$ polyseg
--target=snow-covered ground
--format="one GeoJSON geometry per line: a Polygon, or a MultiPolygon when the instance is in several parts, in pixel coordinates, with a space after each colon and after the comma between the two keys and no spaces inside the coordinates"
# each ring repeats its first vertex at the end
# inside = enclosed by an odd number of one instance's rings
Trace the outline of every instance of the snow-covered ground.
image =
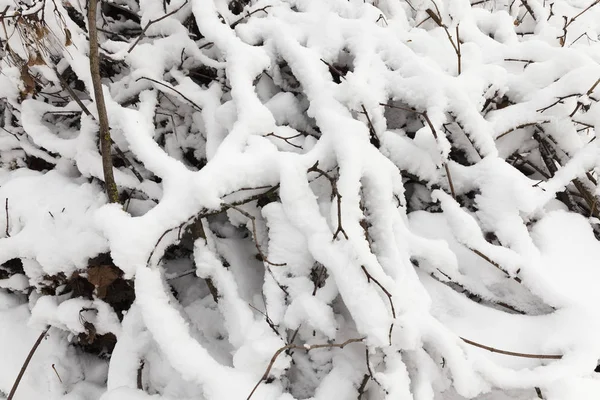
{"type": "Polygon", "coordinates": [[[114,173],[122,204],[108,204],[98,143],[98,114],[90,73],[86,2],[0,0],[0,365],[0,398],[28,399],[113,400],[147,399],[266,400],[324,400],[597,399],[600,394],[600,374],[594,372],[600,358],[600,204],[598,131],[600,121],[600,0],[259,0],[108,0],[99,7],[101,70],[113,144],[114,173]],[[35,341],[49,327],[17,387],[17,376],[35,341]]]}

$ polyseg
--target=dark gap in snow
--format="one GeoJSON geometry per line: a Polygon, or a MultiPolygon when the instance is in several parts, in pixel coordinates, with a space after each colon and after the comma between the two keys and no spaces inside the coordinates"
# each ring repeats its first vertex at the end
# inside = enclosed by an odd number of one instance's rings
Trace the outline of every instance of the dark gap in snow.
{"type": "Polygon", "coordinates": [[[141,20],[139,16],[133,11],[124,6],[117,4],[113,2],[106,1],[102,1],[101,11],[104,16],[110,18],[116,22],[122,21],[133,22],[140,25],[141,20]]]}
{"type": "Polygon", "coordinates": [[[201,33],[196,22],[196,20],[194,15],[193,13],[183,22],[183,26],[187,28],[190,35],[193,39],[194,40],[199,40],[205,37],[201,34],[201,33]]]}

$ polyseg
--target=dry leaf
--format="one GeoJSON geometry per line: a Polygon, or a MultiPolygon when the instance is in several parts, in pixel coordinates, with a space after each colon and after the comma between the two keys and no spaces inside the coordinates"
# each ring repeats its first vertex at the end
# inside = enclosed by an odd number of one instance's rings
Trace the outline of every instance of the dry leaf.
{"type": "Polygon", "coordinates": [[[69,29],[65,28],[65,46],[70,46],[72,43],[71,37],[71,33],[69,29]]]}
{"type": "Polygon", "coordinates": [[[98,288],[105,288],[111,284],[120,277],[119,271],[116,267],[109,265],[101,265],[88,268],[88,281],[98,288]]]}
{"type": "Polygon", "coordinates": [[[27,65],[23,65],[21,68],[21,79],[25,87],[21,94],[23,98],[24,97],[34,92],[35,88],[35,82],[29,71],[27,65]]]}

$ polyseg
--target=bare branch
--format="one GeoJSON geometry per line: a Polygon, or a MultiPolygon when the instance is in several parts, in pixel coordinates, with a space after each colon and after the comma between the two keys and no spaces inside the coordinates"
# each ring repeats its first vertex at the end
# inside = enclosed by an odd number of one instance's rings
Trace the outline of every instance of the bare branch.
{"type": "Polygon", "coordinates": [[[88,7],[89,39],[89,52],[90,70],[94,93],[95,100],[98,113],[100,131],[99,133],[105,186],[109,202],[114,203],[119,203],[119,194],[113,172],[113,166],[111,152],[111,138],[108,119],[102,87],[99,64],[99,48],[96,21],[97,0],[88,0],[88,7]]]}
{"type": "Polygon", "coordinates": [[[288,265],[285,263],[274,263],[268,260],[266,256],[262,251],[258,242],[258,238],[256,226],[256,218],[242,209],[233,204],[224,204],[225,207],[234,209],[242,214],[251,220],[253,234],[254,238],[255,246],[263,262],[273,266],[283,266],[288,265]]]}
{"type": "Polygon", "coordinates": [[[533,354],[515,352],[503,350],[492,347],[478,343],[468,339],[461,337],[460,339],[466,343],[473,346],[495,353],[511,356],[524,358],[541,359],[560,359],[564,356],[560,355],[533,354]]]}
{"type": "Polygon", "coordinates": [[[183,4],[176,9],[172,10],[172,11],[154,20],[150,20],[142,30],[141,34],[140,35],[136,40],[130,47],[127,52],[130,53],[136,47],[140,40],[144,37],[147,30],[150,26],[165,19],[181,10],[188,2],[188,0],[185,0],[183,4]]]}
{"type": "Polygon", "coordinates": [[[24,362],[7,398],[7,400],[12,400],[26,370],[35,352],[48,332],[51,326],[47,326],[41,333],[31,349],[27,357],[24,362]]]}
{"type": "Polygon", "coordinates": [[[342,197],[337,188],[337,181],[326,172],[318,168],[318,161],[307,172],[316,172],[328,179],[331,185],[332,189],[332,197],[337,198],[337,210],[338,226],[333,236],[333,240],[337,239],[337,238],[340,233],[343,234],[346,240],[349,238],[342,225],[341,204],[342,197]]]}
{"type": "Polygon", "coordinates": [[[5,200],[5,208],[6,222],[6,226],[5,233],[6,237],[10,237],[11,236],[9,232],[9,200],[7,197],[5,200]]]}
{"type": "Polygon", "coordinates": [[[342,349],[349,344],[359,342],[363,342],[365,338],[355,338],[353,339],[349,339],[342,343],[330,343],[310,345],[301,346],[292,344],[287,345],[282,347],[275,352],[268,365],[266,370],[263,375],[252,390],[250,394],[248,395],[247,400],[250,400],[253,395],[262,382],[268,379],[271,370],[275,362],[281,353],[287,350],[291,349],[309,351],[317,349],[328,348],[338,348],[342,349]]]}
{"type": "Polygon", "coordinates": [[[193,101],[171,86],[162,82],[156,80],[151,78],[145,77],[141,77],[137,79],[136,78],[136,82],[143,79],[148,80],[152,82],[162,86],[175,92],[192,105],[196,110],[201,111],[202,111],[202,108],[193,101]]]}
{"type": "Polygon", "coordinates": [[[267,14],[266,10],[272,6],[270,5],[268,5],[250,12],[245,16],[232,23],[230,27],[233,29],[236,26],[240,23],[254,14],[258,13],[259,12],[263,12],[266,14],[267,14]]]}

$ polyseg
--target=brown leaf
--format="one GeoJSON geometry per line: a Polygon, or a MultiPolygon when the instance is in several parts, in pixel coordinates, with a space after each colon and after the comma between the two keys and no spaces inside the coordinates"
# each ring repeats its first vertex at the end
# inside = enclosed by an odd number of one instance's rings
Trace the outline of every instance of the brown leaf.
{"type": "Polygon", "coordinates": [[[98,288],[105,288],[113,282],[120,277],[120,270],[114,266],[108,265],[102,265],[98,266],[93,266],[88,269],[88,281],[98,288]]]}
{"type": "Polygon", "coordinates": [[[35,88],[35,83],[34,79],[31,75],[27,66],[23,65],[21,69],[21,79],[25,87],[25,88],[22,93],[23,97],[34,92],[35,88]]]}
{"type": "Polygon", "coordinates": [[[71,33],[69,29],[65,28],[65,46],[70,46],[72,43],[71,37],[71,33]]]}
{"type": "Polygon", "coordinates": [[[31,54],[27,64],[28,66],[41,65],[46,65],[46,63],[43,57],[40,53],[36,51],[34,58],[31,54]]]}

